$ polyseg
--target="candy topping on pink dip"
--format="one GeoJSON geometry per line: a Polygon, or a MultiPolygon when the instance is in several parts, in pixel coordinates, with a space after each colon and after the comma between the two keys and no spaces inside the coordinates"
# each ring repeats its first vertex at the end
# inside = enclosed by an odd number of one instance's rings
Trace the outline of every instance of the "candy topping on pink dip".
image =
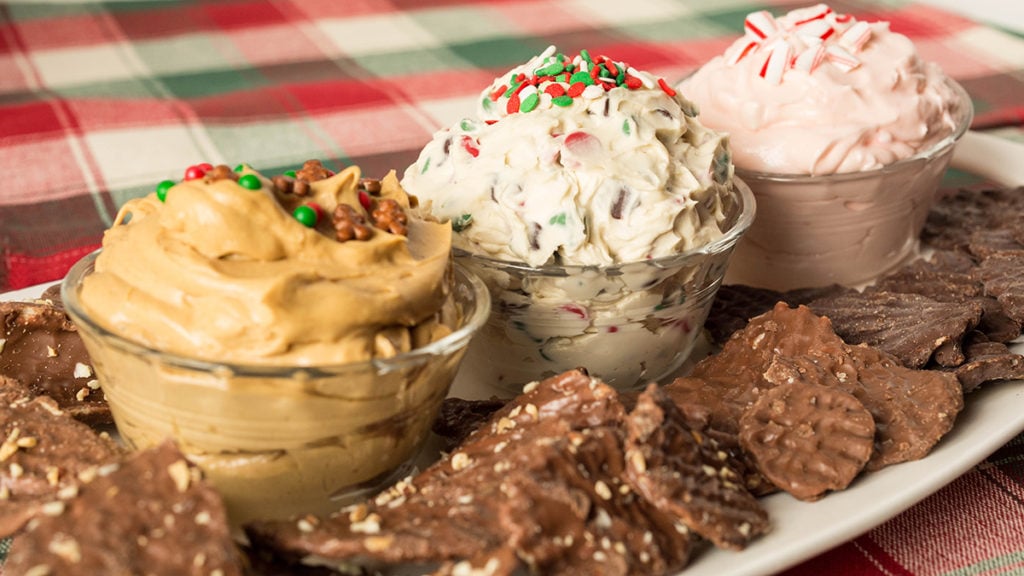
{"type": "Polygon", "coordinates": [[[818,175],[873,170],[927,150],[952,134],[963,101],[936,65],[921,60],[909,38],[890,30],[888,22],[862,22],[850,15],[838,14],[823,3],[776,17],[764,10],[746,16],[743,36],[679,85],[681,89],[700,109],[700,119],[706,126],[729,133],[737,169],[765,173],[818,175]]]}

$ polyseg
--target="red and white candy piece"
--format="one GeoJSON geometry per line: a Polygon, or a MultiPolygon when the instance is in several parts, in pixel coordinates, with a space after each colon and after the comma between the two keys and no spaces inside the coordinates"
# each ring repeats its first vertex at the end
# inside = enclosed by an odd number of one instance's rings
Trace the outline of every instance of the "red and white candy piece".
{"type": "Polygon", "coordinates": [[[796,28],[795,33],[800,38],[813,42],[819,41],[823,42],[834,34],[834,28],[825,20],[819,19],[809,21],[802,25],[796,28]]]}
{"type": "Polygon", "coordinates": [[[738,42],[734,44],[727,59],[727,63],[731,66],[736,64],[750,54],[758,49],[761,45],[761,41],[749,40],[742,44],[738,42]]]}
{"type": "Polygon", "coordinates": [[[768,55],[759,73],[762,78],[774,84],[780,84],[784,73],[790,62],[793,50],[789,43],[783,40],[778,40],[768,47],[768,55]]]}
{"type": "Polygon", "coordinates": [[[751,34],[758,38],[763,39],[775,34],[778,30],[778,25],[772,14],[765,10],[748,14],[745,20],[744,26],[747,33],[751,34]]]}
{"type": "Polygon", "coordinates": [[[809,73],[813,73],[825,58],[825,47],[820,44],[818,45],[809,47],[799,54],[794,61],[792,68],[809,73]]]}
{"type": "Polygon", "coordinates": [[[825,58],[834,65],[844,72],[848,72],[856,68],[860,65],[860,61],[855,56],[845,49],[838,45],[829,45],[826,50],[825,58]]]}
{"type": "Polygon", "coordinates": [[[833,12],[831,8],[825,4],[818,4],[814,6],[806,9],[805,8],[806,16],[805,16],[793,24],[796,26],[800,26],[810,22],[823,19],[833,12]]]}
{"type": "Polygon", "coordinates": [[[867,22],[862,21],[858,21],[844,31],[838,39],[838,43],[845,48],[854,52],[859,51],[870,38],[872,33],[870,26],[867,22]]]}

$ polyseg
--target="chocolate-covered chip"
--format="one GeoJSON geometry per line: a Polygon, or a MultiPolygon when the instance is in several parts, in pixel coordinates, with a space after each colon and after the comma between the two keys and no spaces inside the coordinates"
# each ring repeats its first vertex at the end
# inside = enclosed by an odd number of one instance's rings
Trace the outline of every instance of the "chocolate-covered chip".
{"type": "Polygon", "coordinates": [[[218,574],[230,576],[243,574],[241,559],[230,536],[225,510],[219,495],[201,477],[200,473],[171,442],[137,453],[127,460],[102,470],[91,480],[80,485],[75,496],[46,503],[30,527],[15,539],[4,567],[5,574],[59,574],[69,576],[105,574],[202,575],[218,574]]]}
{"type": "Polygon", "coordinates": [[[947,342],[960,342],[966,332],[978,325],[983,310],[979,303],[971,301],[961,303],[939,302],[920,295],[885,292],[871,292],[863,294],[852,293],[817,299],[808,304],[815,313],[830,318],[837,334],[847,343],[871,345],[897,357],[906,366],[916,368],[925,366],[938,348],[947,342]]]}
{"type": "Polygon", "coordinates": [[[43,302],[0,302],[0,374],[23,382],[35,395],[47,395],[54,399],[60,407],[76,418],[91,424],[105,424],[113,422],[109,409],[80,336],[63,309],[43,302]]]}
{"type": "Polygon", "coordinates": [[[741,445],[751,454],[761,472],[777,486],[802,500],[817,500],[828,491],[845,489],[860,472],[871,457],[874,442],[875,426],[872,416],[856,398],[838,388],[804,381],[796,381],[781,384],[765,392],[741,417],[739,437],[741,445]]]}
{"type": "Polygon", "coordinates": [[[767,531],[770,526],[767,513],[743,485],[740,473],[729,465],[729,458],[714,439],[689,428],[677,405],[653,383],[638,397],[636,406],[626,419],[626,472],[631,486],[660,509],[677,516],[683,524],[721,548],[742,549],[753,538],[767,531]]]}
{"type": "Polygon", "coordinates": [[[36,396],[20,382],[0,376],[0,485],[0,538],[17,533],[31,518],[38,516],[48,503],[72,497],[82,479],[96,474],[99,469],[121,458],[122,451],[107,435],[100,435],[62,410],[50,396],[36,396]]]}
{"type": "Polygon", "coordinates": [[[1013,352],[1002,342],[987,341],[982,334],[968,340],[965,350],[965,362],[952,370],[958,379],[965,394],[972,392],[985,383],[1003,380],[1024,379],[1024,356],[1013,352]]]}

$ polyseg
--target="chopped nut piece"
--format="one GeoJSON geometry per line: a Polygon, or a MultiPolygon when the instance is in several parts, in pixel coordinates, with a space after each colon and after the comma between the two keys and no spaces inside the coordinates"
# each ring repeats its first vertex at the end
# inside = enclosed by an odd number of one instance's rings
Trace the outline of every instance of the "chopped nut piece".
{"type": "Polygon", "coordinates": [[[93,376],[93,369],[89,365],[79,362],[75,364],[75,365],[73,374],[74,378],[89,378],[93,376]]]}

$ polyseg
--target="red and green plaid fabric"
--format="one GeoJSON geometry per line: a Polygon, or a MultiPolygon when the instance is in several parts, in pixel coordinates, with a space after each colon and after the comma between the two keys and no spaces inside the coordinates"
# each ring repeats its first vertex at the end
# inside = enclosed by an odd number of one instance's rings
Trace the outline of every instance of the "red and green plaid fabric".
{"type": "MultiPolygon", "coordinates": [[[[681,78],[733,42],[748,12],[764,9],[779,13],[814,1],[670,0],[249,0],[180,2],[138,1],[58,3],[0,2],[0,205],[0,291],[56,280],[82,255],[94,249],[122,202],[150,191],[161,179],[180,179],[186,166],[200,162],[246,163],[273,173],[319,157],[336,167],[356,163],[373,177],[409,166],[434,131],[474,107],[476,95],[493,77],[553,44],[566,53],[582,48],[611,56],[670,79],[681,78]]],[[[982,574],[1024,573],[1024,439],[1019,437],[987,461],[930,498],[873,531],[787,572],[793,576],[824,574],[871,575],[982,574]]],[[[938,62],[969,91],[976,105],[975,128],[1024,125],[1024,38],[922,4],[893,0],[836,0],[830,6],[868,20],[883,19],[914,40],[924,58],[938,62]]]]}

